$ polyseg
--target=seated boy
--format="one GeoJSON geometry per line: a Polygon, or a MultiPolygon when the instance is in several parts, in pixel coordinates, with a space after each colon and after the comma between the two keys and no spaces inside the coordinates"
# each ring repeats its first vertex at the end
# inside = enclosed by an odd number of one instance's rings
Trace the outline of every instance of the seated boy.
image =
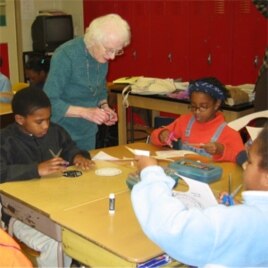
{"type": "MultiPolygon", "coordinates": [[[[44,92],[32,87],[28,87],[17,92],[12,101],[12,109],[15,116],[15,122],[0,131],[0,140],[1,144],[0,153],[0,163],[1,167],[0,176],[0,183],[11,181],[27,180],[65,171],[68,165],[74,165],[84,170],[89,169],[93,164],[87,151],[83,151],[79,149],[70,137],[68,133],[60,126],[50,122],[51,112],[51,105],[49,99],[44,92]],[[59,156],[55,155],[60,152],[59,156]]],[[[37,261],[40,267],[46,267],[57,266],[57,242],[32,228],[19,221],[15,221],[13,228],[15,236],[32,248],[41,252],[41,254],[37,261]]],[[[2,218],[7,228],[10,217],[3,212],[2,218]]]]}

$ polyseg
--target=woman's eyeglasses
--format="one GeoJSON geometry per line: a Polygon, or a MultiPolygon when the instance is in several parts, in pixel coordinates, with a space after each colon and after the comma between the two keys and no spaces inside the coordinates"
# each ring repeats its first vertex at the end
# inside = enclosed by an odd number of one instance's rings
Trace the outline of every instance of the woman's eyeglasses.
{"type": "Polygon", "coordinates": [[[205,112],[212,106],[202,106],[198,107],[193,105],[189,105],[188,108],[193,112],[197,112],[197,111],[201,112],[205,112]]]}
{"type": "Polygon", "coordinates": [[[111,54],[116,56],[120,56],[120,55],[124,54],[124,50],[122,49],[116,50],[118,49],[107,48],[103,46],[105,50],[105,52],[107,55],[111,55],[111,54]]]}

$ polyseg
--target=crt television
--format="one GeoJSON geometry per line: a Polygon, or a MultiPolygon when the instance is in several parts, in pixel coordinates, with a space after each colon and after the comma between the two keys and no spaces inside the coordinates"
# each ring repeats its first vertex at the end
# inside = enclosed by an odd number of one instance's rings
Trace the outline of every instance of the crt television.
{"type": "Polygon", "coordinates": [[[73,28],[72,15],[41,15],[37,16],[32,25],[31,30],[33,46],[33,51],[44,52],[52,52],[60,45],[74,37],[73,28]]]}

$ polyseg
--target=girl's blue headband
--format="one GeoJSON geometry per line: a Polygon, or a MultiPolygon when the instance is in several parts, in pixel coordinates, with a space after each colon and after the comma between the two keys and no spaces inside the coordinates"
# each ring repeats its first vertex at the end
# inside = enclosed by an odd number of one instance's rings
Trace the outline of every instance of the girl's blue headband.
{"type": "Polygon", "coordinates": [[[197,81],[192,83],[191,83],[188,88],[189,94],[190,95],[194,92],[202,92],[207,94],[211,96],[213,99],[220,100],[224,101],[226,98],[225,93],[218,87],[214,85],[204,81],[197,81]]]}

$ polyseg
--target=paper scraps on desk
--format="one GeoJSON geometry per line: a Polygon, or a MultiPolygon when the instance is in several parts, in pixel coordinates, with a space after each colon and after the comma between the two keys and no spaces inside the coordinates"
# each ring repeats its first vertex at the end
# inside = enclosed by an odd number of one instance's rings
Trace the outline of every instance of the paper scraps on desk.
{"type": "Polygon", "coordinates": [[[198,154],[192,151],[188,150],[165,150],[163,151],[156,151],[156,155],[160,157],[166,157],[168,158],[183,157],[188,154],[193,154],[198,155],[198,154]]]}
{"type": "Polygon", "coordinates": [[[173,191],[173,196],[178,199],[188,208],[198,208],[203,209],[212,206],[218,205],[218,203],[209,185],[206,183],[195,180],[189,178],[176,173],[176,175],[183,179],[189,187],[189,190],[186,192],[177,191],[173,191]]]}
{"type": "Polygon", "coordinates": [[[105,168],[101,168],[96,170],[95,173],[96,175],[101,176],[115,176],[120,174],[123,172],[118,168],[111,167],[107,167],[105,168]]]}
{"type": "Polygon", "coordinates": [[[102,151],[98,152],[92,159],[93,160],[104,160],[108,161],[115,160],[119,160],[119,159],[108,154],[102,151]]]}
{"type": "Polygon", "coordinates": [[[102,151],[98,152],[92,159],[94,161],[102,160],[103,161],[120,161],[118,162],[123,161],[132,161],[136,160],[132,157],[133,158],[122,157],[124,158],[118,158],[110,155],[102,151]]]}
{"type": "Polygon", "coordinates": [[[146,150],[133,149],[127,146],[124,147],[129,150],[129,151],[135,155],[137,155],[150,156],[150,151],[146,150]]]}

